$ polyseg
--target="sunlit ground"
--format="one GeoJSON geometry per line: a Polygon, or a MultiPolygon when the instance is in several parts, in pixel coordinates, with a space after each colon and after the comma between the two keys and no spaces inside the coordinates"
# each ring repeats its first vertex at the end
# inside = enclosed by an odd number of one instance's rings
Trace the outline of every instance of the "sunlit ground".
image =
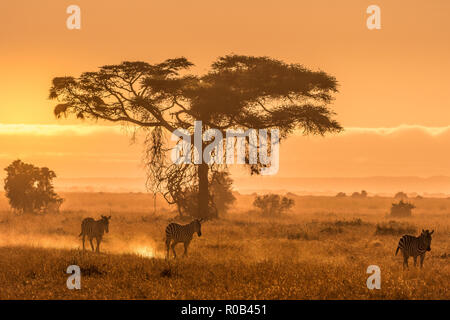
{"type": "Polygon", "coordinates": [[[155,250],[151,247],[137,247],[135,250],[135,254],[139,255],[140,256],[148,258],[152,258],[155,257],[155,250]]]}
{"type": "Polygon", "coordinates": [[[290,213],[267,219],[251,209],[252,197],[240,195],[231,213],[218,220],[209,221],[202,225],[202,237],[194,236],[190,245],[188,257],[183,257],[183,245],[176,246],[177,258],[165,259],[164,230],[175,214],[166,208],[158,208],[158,214],[152,214],[153,199],[146,194],[67,193],[62,213],[42,216],[28,215],[15,215],[9,211],[7,200],[0,198],[0,299],[256,299],[448,299],[450,295],[447,283],[450,273],[450,210],[450,199],[410,199],[416,207],[411,218],[395,219],[386,215],[394,200],[390,198],[370,197],[366,199],[327,197],[293,197],[297,203],[290,213]],[[410,270],[403,272],[401,255],[394,256],[400,236],[405,233],[417,234],[422,228],[435,230],[431,247],[432,251],[426,255],[423,269],[415,268],[410,258],[410,270]],[[104,235],[99,253],[93,253],[87,241],[85,254],[81,253],[80,224],[85,217],[97,217],[109,212],[111,207],[113,212],[108,233],[104,235]],[[82,290],[67,290],[66,283],[68,275],[66,271],[69,265],[79,265],[82,273],[82,290]],[[366,285],[368,276],[366,272],[368,265],[378,265],[381,271],[381,290],[369,290],[366,285]]]}

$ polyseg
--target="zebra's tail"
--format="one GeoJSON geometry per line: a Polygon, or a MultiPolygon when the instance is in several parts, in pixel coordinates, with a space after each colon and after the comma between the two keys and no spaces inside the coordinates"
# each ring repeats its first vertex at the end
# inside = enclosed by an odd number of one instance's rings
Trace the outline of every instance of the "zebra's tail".
{"type": "Polygon", "coordinates": [[[400,248],[400,246],[398,246],[396,250],[395,254],[396,256],[400,248]]]}
{"type": "Polygon", "coordinates": [[[81,237],[83,234],[83,230],[82,230],[78,237],[81,237]]]}

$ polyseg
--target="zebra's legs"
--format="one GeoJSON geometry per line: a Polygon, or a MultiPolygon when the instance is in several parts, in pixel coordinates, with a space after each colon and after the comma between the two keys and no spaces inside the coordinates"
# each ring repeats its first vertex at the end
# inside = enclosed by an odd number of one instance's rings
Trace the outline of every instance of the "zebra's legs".
{"type": "Polygon", "coordinates": [[[169,259],[169,254],[171,239],[168,237],[166,237],[166,240],[165,240],[167,252],[166,255],[166,259],[169,259]]]}
{"type": "Polygon", "coordinates": [[[97,242],[96,252],[98,253],[99,252],[99,248],[101,240],[102,239],[96,238],[97,242]]]}
{"type": "Polygon", "coordinates": [[[420,254],[420,268],[424,267],[423,266],[424,258],[425,258],[425,254],[424,252],[421,256],[420,254]]]}
{"type": "Polygon", "coordinates": [[[409,257],[406,253],[403,254],[404,257],[404,261],[403,266],[405,270],[405,267],[409,269],[408,265],[408,261],[409,257]]]}
{"type": "Polygon", "coordinates": [[[92,250],[94,252],[93,238],[91,236],[89,239],[92,250]]]}
{"type": "Polygon", "coordinates": [[[184,256],[187,256],[188,252],[188,250],[189,242],[184,242],[184,250],[185,248],[184,252],[184,256]]]}
{"type": "Polygon", "coordinates": [[[413,257],[414,261],[414,267],[418,266],[417,265],[417,256],[415,256],[413,257]]]}
{"type": "Polygon", "coordinates": [[[177,243],[174,241],[171,246],[173,253],[175,259],[176,257],[175,247],[177,243]]]}
{"type": "Polygon", "coordinates": [[[83,251],[85,251],[85,236],[83,233],[82,239],[83,247],[83,251]]]}

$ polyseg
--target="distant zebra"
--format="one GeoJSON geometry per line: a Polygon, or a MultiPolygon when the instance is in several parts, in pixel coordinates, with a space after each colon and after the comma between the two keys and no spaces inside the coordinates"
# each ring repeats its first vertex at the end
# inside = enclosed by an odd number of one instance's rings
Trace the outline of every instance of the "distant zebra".
{"type": "Polygon", "coordinates": [[[396,256],[398,252],[401,248],[403,254],[404,260],[403,267],[408,269],[408,260],[411,255],[414,259],[414,266],[418,265],[417,264],[417,257],[420,256],[420,267],[423,268],[423,263],[425,256],[426,251],[431,251],[431,246],[430,248],[432,237],[430,236],[434,233],[434,229],[431,233],[429,230],[422,230],[421,236],[417,237],[409,235],[404,235],[400,240],[395,254],[396,256]]]}
{"type": "Polygon", "coordinates": [[[195,232],[197,232],[198,236],[201,237],[201,225],[202,219],[197,219],[186,225],[182,225],[175,223],[170,223],[166,228],[166,239],[165,241],[167,249],[167,253],[166,258],[169,258],[169,249],[171,246],[175,259],[176,257],[176,253],[174,249],[177,243],[182,242],[184,243],[184,254],[186,257],[188,247],[192,239],[195,232]],[[170,245],[172,241],[172,245],[170,245]]]}
{"type": "Polygon", "coordinates": [[[89,217],[83,220],[81,226],[81,232],[79,236],[84,236],[82,237],[83,247],[83,251],[85,251],[85,237],[88,237],[91,245],[92,251],[94,251],[93,238],[96,238],[97,243],[96,252],[99,252],[99,248],[104,232],[109,233],[109,221],[111,218],[111,216],[107,217],[102,215],[100,220],[95,220],[89,217]]]}

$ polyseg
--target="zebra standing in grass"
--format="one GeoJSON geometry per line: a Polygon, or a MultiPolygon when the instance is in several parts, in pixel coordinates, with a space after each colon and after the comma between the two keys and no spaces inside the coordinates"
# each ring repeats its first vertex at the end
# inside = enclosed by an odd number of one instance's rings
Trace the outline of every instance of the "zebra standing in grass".
{"type": "Polygon", "coordinates": [[[182,242],[184,243],[184,254],[186,257],[188,247],[193,237],[193,235],[196,231],[199,238],[201,235],[201,223],[203,219],[197,219],[186,225],[182,225],[175,223],[170,223],[166,228],[166,239],[165,241],[167,249],[167,253],[166,258],[169,258],[169,249],[171,246],[175,259],[176,257],[176,253],[174,249],[177,243],[182,242]],[[172,241],[172,245],[170,245],[172,241]]]}
{"type": "Polygon", "coordinates": [[[107,217],[102,215],[100,220],[95,220],[89,217],[83,220],[81,226],[81,232],[79,236],[84,236],[82,237],[83,245],[83,251],[85,251],[85,237],[88,237],[91,245],[92,251],[94,251],[93,238],[96,238],[97,243],[96,252],[99,252],[99,247],[102,240],[103,234],[109,232],[109,221],[111,218],[111,216],[107,217]]]}
{"type": "Polygon", "coordinates": [[[409,235],[404,235],[400,240],[395,254],[396,256],[398,252],[401,248],[403,254],[404,260],[403,267],[408,269],[408,260],[411,255],[414,259],[414,266],[418,265],[417,264],[417,257],[420,256],[420,267],[423,268],[423,263],[425,256],[426,251],[431,251],[431,246],[430,248],[432,237],[430,236],[434,233],[434,229],[431,233],[429,230],[422,230],[421,236],[417,237],[409,235]]]}

